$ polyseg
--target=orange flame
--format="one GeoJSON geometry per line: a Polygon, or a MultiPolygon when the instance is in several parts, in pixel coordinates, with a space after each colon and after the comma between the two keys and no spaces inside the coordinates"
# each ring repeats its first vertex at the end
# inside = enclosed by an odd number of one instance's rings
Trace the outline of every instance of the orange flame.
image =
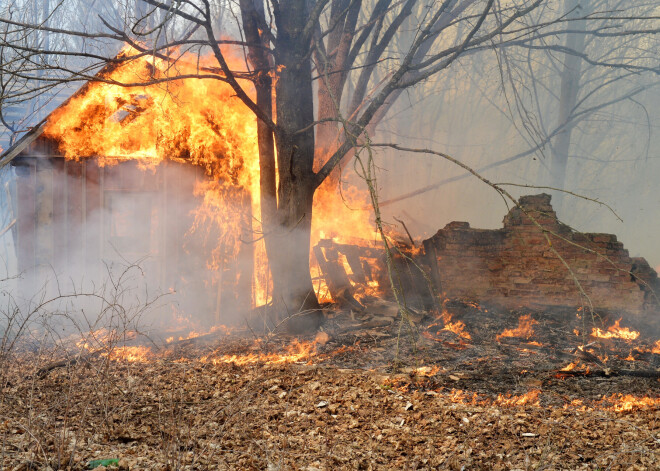
{"type": "MultiPolygon", "coordinates": [[[[140,56],[137,50],[127,45],[117,57],[124,60],[106,67],[98,75],[100,81],[88,83],[67,102],[51,114],[45,126],[44,135],[58,143],[60,152],[68,159],[77,160],[94,157],[102,167],[128,160],[137,161],[142,169],[153,169],[164,161],[184,162],[203,168],[210,180],[196,182],[195,194],[202,201],[194,212],[194,224],[190,231],[206,231],[211,254],[207,264],[210,269],[218,269],[224,255],[220,247],[228,247],[237,254],[243,218],[232,213],[232,208],[237,208],[235,197],[242,189],[249,194],[249,204],[255,222],[260,220],[259,167],[256,122],[254,116],[220,75],[202,68],[213,64],[210,57],[198,57],[193,54],[184,54],[175,63],[149,56],[140,56]],[[204,79],[195,78],[175,79],[181,76],[204,75],[204,79]],[[131,84],[135,86],[122,86],[118,84],[131,84]]],[[[256,273],[265,269],[263,244],[255,244],[256,273]]],[[[242,59],[231,59],[230,51],[225,51],[236,69],[241,67],[242,59]]],[[[263,290],[257,290],[255,302],[265,302],[263,290]]],[[[247,82],[246,89],[252,90],[247,82]]]]}
{"type": "Polygon", "coordinates": [[[274,353],[251,353],[243,355],[238,354],[228,355],[224,355],[217,357],[208,356],[202,357],[201,361],[215,364],[232,363],[240,366],[252,364],[279,364],[292,363],[309,360],[317,354],[317,346],[316,342],[300,342],[295,339],[292,344],[287,347],[286,352],[282,354],[274,353]]]}
{"type": "Polygon", "coordinates": [[[496,340],[500,341],[501,338],[510,337],[517,337],[529,339],[530,337],[534,335],[534,331],[533,326],[539,322],[531,318],[531,314],[527,314],[520,317],[518,327],[514,329],[506,329],[500,334],[496,335],[496,340]]]}
{"type": "MultiPolygon", "coordinates": [[[[323,239],[330,239],[335,243],[357,245],[363,247],[381,248],[382,244],[376,232],[371,210],[365,205],[368,199],[368,193],[366,189],[361,190],[354,186],[346,188],[344,184],[328,179],[317,189],[314,199],[311,238],[311,247],[315,246],[323,239]]],[[[364,283],[357,283],[353,278],[353,269],[344,254],[339,254],[339,260],[350,281],[354,297],[361,302],[365,297],[378,295],[380,288],[378,281],[371,279],[364,283]]],[[[322,272],[313,255],[310,268],[315,290],[320,302],[330,302],[332,298],[322,272]]],[[[377,270],[367,259],[361,259],[362,264],[369,264],[372,271],[377,270]]]]}
{"type": "Polygon", "coordinates": [[[496,405],[506,407],[517,407],[529,405],[536,407],[540,405],[540,400],[541,390],[532,390],[522,395],[499,394],[494,400],[480,397],[477,393],[469,394],[462,390],[452,390],[448,397],[451,402],[464,405],[477,405],[481,406],[496,405]]]}
{"type": "Polygon", "coordinates": [[[452,390],[449,396],[450,401],[454,403],[466,405],[476,405],[480,402],[478,394],[476,392],[471,395],[462,390],[452,390]]]}
{"type": "Polygon", "coordinates": [[[533,390],[523,395],[514,395],[512,396],[499,394],[495,402],[500,405],[505,406],[519,406],[528,405],[539,406],[539,397],[542,391],[538,390],[533,390]]]}
{"type": "Polygon", "coordinates": [[[95,353],[115,361],[138,362],[147,362],[154,358],[150,347],[142,346],[135,346],[117,345],[125,341],[136,337],[135,332],[127,332],[119,333],[115,330],[110,330],[103,328],[86,333],[81,339],[75,342],[76,346],[80,349],[88,352],[95,353]]]}
{"type": "Polygon", "coordinates": [[[110,351],[109,358],[116,361],[134,362],[143,363],[149,362],[154,357],[150,347],[142,346],[122,346],[114,348],[110,351]]]}
{"type": "MultiPolygon", "coordinates": [[[[579,399],[574,399],[564,405],[564,409],[569,409],[574,408],[584,411],[599,409],[609,410],[617,412],[623,412],[627,411],[657,409],[660,405],[660,398],[655,398],[647,396],[641,396],[618,394],[613,394],[610,396],[605,396],[597,402],[590,406],[586,405],[584,401],[579,399]]],[[[477,405],[482,406],[497,405],[507,407],[516,407],[525,406],[540,407],[541,390],[533,390],[523,395],[505,395],[499,394],[497,398],[493,400],[485,398],[480,398],[477,393],[470,394],[462,390],[452,390],[447,396],[450,401],[457,404],[466,405],[477,405]]]]}
{"type": "Polygon", "coordinates": [[[656,354],[660,354],[660,340],[657,340],[652,348],[651,352],[656,354]]]}
{"type": "Polygon", "coordinates": [[[444,341],[440,338],[435,336],[432,332],[448,331],[453,333],[460,337],[460,346],[465,347],[463,339],[467,340],[471,340],[471,334],[465,330],[466,326],[463,321],[452,321],[453,314],[448,311],[446,306],[449,300],[450,299],[445,299],[443,302],[442,310],[435,321],[428,326],[428,328],[431,332],[427,331],[422,332],[423,336],[431,340],[440,341],[444,341]]]}
{"type": "Polygon", "coordinates": [[[443,307],[443,310],[441,314],[441,317],[445,325],[442,330],[450,331],[462,338],[469,340],[471,339],[471,335],[463,329],[466,327],[464,322],[460,321],[452,322],[452,314],[450,313],[443,307]]]}
{"type": "Polygon", "coordinates": [[[636,331],[632,331],[627,327],[621,327],[620,324],[621,318],[616,321],[614,325],[610,326],[606,331],[596,327],[592,329],[591,337],[607,339],[617,338],[627,340],[634,340],[639,337],[640,333],[636,331]]]}
{"type": "Polygon", "coordinates": [[[628,394],[627,395],[619,394],[615,394],[603,397],[599,404],[617,412],[622,412],[626,411],[652,409],[657,409],[660,405],[660,398],[652,398],[648,396],[636,396],[628,394]]]}
{"type": "MultiPolygon", "coordinates": [[[[247,166],[256,169],[254,155],[257,148],[255,119],[219,74],[203,73],[207,77],[217,78],[178,80],[143,86],[124,87],[114,83],[98,82],[89,83],[67,103],[50,115],[44,134],[57,140],[60,149],[69,160],[97,156],[101,165],[116,163],[120,160],[138,160],[147,168],[168,159],[202,165],[211,173],[231,179],[233,183],[249,188],[253,183],[254,171],[242,171],[247,166]]],[[[129,59],[100,72],[99,78],[106,81],[127,84],[133,84],[172,79],[178,76],[200,74],[199,66],[208,63],[210,58],[202,58],[201,63],[195,62],[196,56],[186,54],[174,65],[158,58],[144,56],[133,59],[139,52],[128,45],[118,55],[118,59],[129,59]]]]}

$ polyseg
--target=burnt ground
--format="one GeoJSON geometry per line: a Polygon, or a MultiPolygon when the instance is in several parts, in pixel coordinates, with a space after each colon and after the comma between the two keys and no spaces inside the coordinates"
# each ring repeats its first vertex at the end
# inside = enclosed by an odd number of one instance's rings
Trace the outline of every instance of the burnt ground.
{"type": "MultiPolygon", "coordinates": [[[[7,366],[0,405],[0,470],[55,469],[86,469],[91,460],[116,457],[123,469],[481,469],[506,470],[576,469],[625,470],[660,469],[660,355],[650,352],[656,340],[653,320],[620,322],[642,334],[633,341],[589,337],[593,320],[570,310],[532,312],[534,335],[495,339],[503,330],[517,328],[520,312],[503,312],[454,301],[444,306],[454,321],[463,321],[470,340],[440,328],[445,324],[433,314],[413,313],[410,325],[394,317],[392,306],[382,305],[364,313],[332,312],[313,350],[299,344],[316,338],[296,339],[280,334],[256,339],[250,329],[230,334],[216,333],[155,348],[138,362],[111,360],[99,351],[79,354],[76,362],[55,362],[65,357],[62,350],[17,354],[7,366]],[[560,371],[572,363],[576,366],[572,371],[560,371]]],[[[617,319],[605,316],[602,321],[606,328],[617,319]]]]}

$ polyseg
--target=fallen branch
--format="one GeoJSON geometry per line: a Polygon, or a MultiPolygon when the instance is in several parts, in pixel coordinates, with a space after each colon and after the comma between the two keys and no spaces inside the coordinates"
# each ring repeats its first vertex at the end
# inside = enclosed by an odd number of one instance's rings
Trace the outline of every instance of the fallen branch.
{"type": "Polygon", "coordinates": [[[645,378],[653,378],[660,379],[660,371],[656,370],[644,370],[614,369],[604,368],[606,369],[588,370],[577,370],[563,371],[561,370],[554,372],[558,375],[564,377],[575,377],[579,376],[584,377],[624,377],[622,376],[645,378]]]}
{"type": "Polygon", "coordinates": [[[46,377],[51,371],[56,369],[71,366],[81,362],[85,362],[98,357],[105,349],[100,349],[93,352],[83,355],[82,354],[72,358],[68,359],[61,360],[53,362],[41,368],[37,371],[36,375],[38,379],[42,379],[46,377]]]}

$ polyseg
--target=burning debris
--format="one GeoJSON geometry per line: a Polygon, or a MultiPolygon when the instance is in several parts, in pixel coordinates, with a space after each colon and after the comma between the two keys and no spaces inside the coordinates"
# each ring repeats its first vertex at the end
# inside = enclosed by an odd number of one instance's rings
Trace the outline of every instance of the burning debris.
{"type": "Polygon", "coordinates": [[[319,269],[318,275],[314,278],[317,282],[317,291],[321,300],[330,300],[340,303],[345,303],[349,306],[359,310],[365,308],[358,301],[384,295],[382,286],[387,286],[387,277],[383,263],[385,252],[383,248],[364,241],[359,244],[339,244],[330,239],[323,239],[312,249],[319,269]]]}
{"type": "Polygon", "coordinates": [[[627,327],[622,328],[620,325],[622,319],[620,318],[611,326],[607,328],[607,332],[598,327],[594,327],[591,334],[592,337],[607,339],[616,338],[630,340],[634,340],[639,337],[640,333],[636,331],[632,331],[627,327]]]}
{"type": "MultiPolygon", "coordinates": [[[[443,293],[446,298],[470,300],[506,307],[510,309],[592,305],[593,309],[634,314],[654,314],[660,305],[656,293],[660,293],[660,284],[657,274],[643,258],[631,258],[614,235],[577,233],[560,223],[550,205],[550,195],[522,196],[518,207],[513,208],[504,219],[504,228],[497,230],[471,229],[468,223],[453,222],[424,242],[422,251],[401,243],[392,254],[397,262],[398,288],[413,300],[412,305],[429,309],[435,301],[432,293],[443,293]],[[399,250],[406,256],[397,257],[399,250]]],[[[314,250],[322,276],[327,282],[329,294],[336,300],[356,292],[370,292],[376,284],[371,274],[385,272],[385,257],[383,252],[357,245],[335,244],[329,240],[320,242],[314,250]]],[[[389,293],[380,275],[380,295],[389,293]]]]}

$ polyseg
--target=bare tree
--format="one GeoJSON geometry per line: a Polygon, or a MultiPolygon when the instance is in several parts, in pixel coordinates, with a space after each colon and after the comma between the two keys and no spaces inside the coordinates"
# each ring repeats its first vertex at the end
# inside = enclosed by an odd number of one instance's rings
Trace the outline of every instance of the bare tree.
{"type": "MultiPolygon", "coordinates": [[[[621,186],[621,181],[603,181],[604,166],[618,162],[643,162],[648,156],[651,143],[653,109],[649,100],[657,86],[658,71],[655,5],[647,2],[623,2],[619,0],[584,0],[542,5],[528,20],[536,24],[550,22],[561,13],[561,21],[554,26],[560,33],[549,38],[549,30],[539,32],[533,40],[521,42],[513,41],[493,49],[493,55],[481,54],[462,59],[463,66],[443,75],[443,80],[419,89],[409,101],[426,103],[435,110],[441,110],[445,119],[429,119],[437,123],[450,122],[452,126],[466,118],[472,122],[473,132],[479,132],[474,122],[477,115],[469,110],[475,106],[492,108],[511,126],[499,140],[493,141],[476,167],[491,174],[499,168],[503,178],[510,178],[513,168],[529,183],[555,188],[585,191],[606,185],[610,187],[621,186]],[[442,90],[458,86],[463,91],[458,98],[442,90]],[[492,69],[499,69],[500,80],[496,83],[492,78],[492,69]],[[504,141],[518,141],[513,148],[508,144],[497,150],[504,141]]],[[[433,177],[407,192],[397,191],[384,204],[395,203],[416,197],[467,177],[468,173],[438,176],[430,172],[433,177]]],[[[555,191],[555,207],[559,209],[564,194],[555,191]]],[[[416,113],[411,121],[415,127],[421,126],[416,113]]],[[[435,135],[446,134],[446,129],[437,129],[435,135]]]]}
{"type": "MultiPolygon", "coordinates": [[[[262,216],[270,265],[274,276],[275,301],[290,312],[309,311],[310,315],[297,317],[296,327],[301,329],[316,326],[320,318],[309,272],[310,233],[314,192],[355,147],[369,145],[369,130],[384,116],[402,93],[451,68],[460,59],[489,51],[536,47],[540,40],[565,49],[563,38],[573,33],[565,25],[598,20],[599,27],[624,24],[627,16],[619,10],[567,17],[564,11],[537,13],[547,5],[541,0],[516,0],[511,2],[464,0],[437,0],[429,3],[416,0],[270,0],[241,0],[237,9],[230,4],[215,4],[208,0],[139,0],[138,4],[116,2],[113,16],[99,9],[98,18],[104,28],[91,31],[83,25],[65,24],[58,28],[15,18],[8,9],[0,19],[5,33],[0,45],[21,60],[28,58],[29,72],[2,64],[2,73],[25,80],[33,78],[32,72],[44,71],[42,79],[28,93],[37,93],[44,88],[74,80],[98,80],[94,72],[116,58],[107,51],[127,42],[138,50],[175,63],[182,52],[211,53],[217,63],[217,75],[199,74],[207,79],[225,80],[258,120],[261,179],[262,216]],[[246,52],[248,71],[231,69],[220,43],[230,44],[246,52]],[[63,38],[59,48],[44,49],[40,44],[25,45],[23,39],[43,30],[63,38]],[[238,81],[247,78],[255,84],[255,100],[238,81]],[[35,57],[56,54],[57,65],[36,61],[35,57]],[[226,10],[225,21],[219,21],[218,10],[226,10]],[[89,43],[74,52],[74,44],[89,43]]],[[[643,34],[654,28],[648,24],[638,31],[618,30],[617,34],[643,34]]],[[[52,11],[70,7],[73,0],[60,0],[52,11]]]]}

